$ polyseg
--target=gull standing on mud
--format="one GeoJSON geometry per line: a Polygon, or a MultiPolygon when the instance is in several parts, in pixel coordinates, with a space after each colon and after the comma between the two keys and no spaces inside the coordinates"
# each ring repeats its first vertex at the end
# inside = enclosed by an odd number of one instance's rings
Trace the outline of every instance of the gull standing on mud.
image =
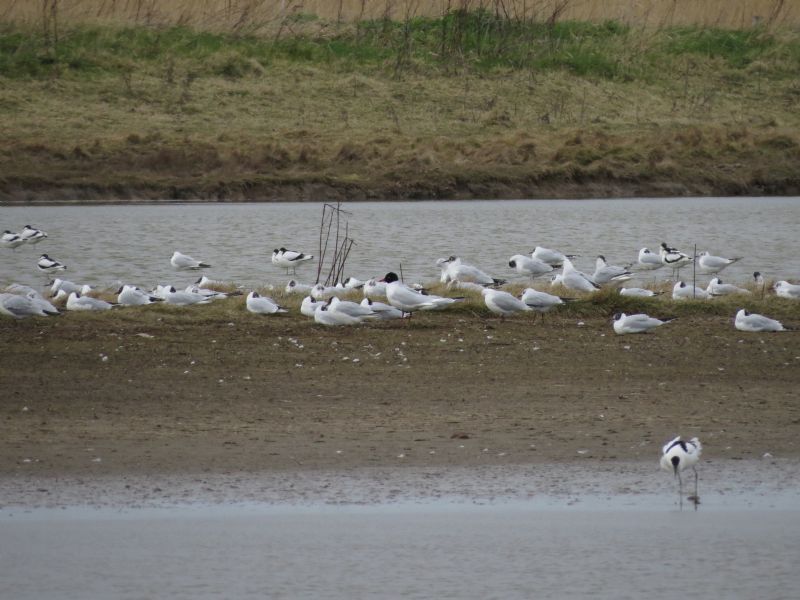
{"type": "Polygon", "coordinates": [[[698,254],[697,265],[699,273],[706,274],[714,274],[718,273],[728,266],[740,260],[743,257],[738,257],[730,259],[712,255],[707,251],[703,251],[698,254]]]}
{"type": "Polygon", "coordinates": [[[661,320],[644,314],[639,314],[627,315],[624,313],[617,313],[612,318],[614,330],[618,335],[640,333],[645,333],[668,322],[675,320],[674,318],[661,320]]]}
{"type": "Polygon", "coordinates": [[[541,314],[544,321],[544,314],[554,307],[565,303],[566,299],[530,288],[526,288],[521,295],[521,301],[527,305],[531,309],[541,314]]]}
{"type": "Polygon", "coordinates": [[[681,472],[691,467],[694,472],[695,478],[695,486],[694,495],[689,499],[693,501],[696,511],[699,504],[698,487],[698,475],[695,466],[699,460],[702,450],[702,446],[698,438],[694,437],[688,441],[682,441],[680,436],[675,438],[663,446],[660,464],[662,469],[673,473],[679,482],[679,504],[682,511],[683,496],[681,472]]]}
{"type": "Polygon", "coordinates": [[[171,265],[176,269],[191,270],[210,267],[211,265],[195,259],[176,250],[173,254],[170,261],[171,265]]]}
{"type": "Polygon", "coordinates": [[[755,313],[751,313],[744,309],[740,309],[737,313],[735,319],[735,329],[747,332],[774,332],[788,330],[778,321],[755,313]]]}
{"type": "Polygon", "coordinates": [[[520,312],[534,310],[525,303],[508,292],[494,289],[485,288],[482,293],[485,304],[490,311],[498,315],[502,318],[520,312]]]}

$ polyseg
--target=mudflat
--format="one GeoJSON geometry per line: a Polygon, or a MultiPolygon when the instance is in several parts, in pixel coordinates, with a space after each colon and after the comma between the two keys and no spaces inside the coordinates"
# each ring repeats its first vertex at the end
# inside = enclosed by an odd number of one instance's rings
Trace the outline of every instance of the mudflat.
{"type": "Polygon", "coordinates": [[[470,309],[415,315],[412,319],[329,330],[295,314],[261,318],[246,313],[241,300],[226,300],[227,307],[152,307],[24,321],[0,320],[0,375],[3,391],[0,402],[0,476],[65,477],[203,473],[217,474],[406,467],[476,467],[584,461],[656,461],[662,444],[675,435],[700,436],[708,454],[720,459],[799,458],[800,333],[745,334],[734,329],[729,317],[712,314],[688,314],[648,335],[615,336],[606,316],[548,315],[543,323],[529,315],[501,320],[470,309]]]}

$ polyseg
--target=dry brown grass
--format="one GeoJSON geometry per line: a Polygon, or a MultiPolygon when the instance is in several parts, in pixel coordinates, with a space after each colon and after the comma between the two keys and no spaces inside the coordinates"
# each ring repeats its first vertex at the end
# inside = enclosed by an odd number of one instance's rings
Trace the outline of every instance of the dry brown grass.
{"type": "Polygon", "coordinates": [[[471,10],[482,8],[518,19],[540,21],[556,18],[561,19],[598,21],[613,20],[632,25],[658,27],[677,25],[692,25],[731,28],[744,28],[759,24],[795,26],[800,24],[800,2],[787,0],[597,0],[235,0],[0,0],[0,21],[33,24],[41,23],[45,8],[56,4],[58,19],[63,23],[102,23],[156,25],[182,25],[217,31],[258,31],[282,27],[287,17],[299,14],[314,14],[327,21],[349,21],[387,18],[401,20],[409,16],[438,16],[450,10],[464,8],[471,10]]]}

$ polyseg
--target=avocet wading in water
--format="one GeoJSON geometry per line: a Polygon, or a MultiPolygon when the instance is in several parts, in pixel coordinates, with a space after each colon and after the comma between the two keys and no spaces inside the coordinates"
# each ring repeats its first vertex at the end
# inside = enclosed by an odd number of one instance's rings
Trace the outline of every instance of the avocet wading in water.
{"type": "Polygon", "coordinates": [[[682,511],[683,492],[681,472],[691,467],[694,472],[695,480],[695,486],[694,495],[689,498],[694,504],[695,511],[700,503],[698,492],[698,475],[695,466],[699,460],[702,450],[702,446],[698,438],[694,437],[687,441],[683,441],[680,436],[675,438],[663,446],[660,464],[662,469],[673,473],[679,482],[679,504],[682,511]]]}

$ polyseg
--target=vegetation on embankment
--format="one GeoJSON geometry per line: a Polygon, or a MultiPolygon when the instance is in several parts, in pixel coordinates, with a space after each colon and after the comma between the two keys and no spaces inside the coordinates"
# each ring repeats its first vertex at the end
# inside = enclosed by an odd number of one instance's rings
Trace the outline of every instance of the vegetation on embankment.
{"type": "Polygon", "coordinates": [[[134,199],[265,199],[529,197],[710,194],[800,194],[800,34],[787,29],[762,28],[731,30],[690,27],[635,28],[616,22],[542,22],[504,17],[488,11],[454,12],[439,17],[336,23],[307,14],[292,14],[273,35],[252,35],[145,26],[70,25],[57,31],[9,23],[0,27],[0,201],[134,199]]]}

